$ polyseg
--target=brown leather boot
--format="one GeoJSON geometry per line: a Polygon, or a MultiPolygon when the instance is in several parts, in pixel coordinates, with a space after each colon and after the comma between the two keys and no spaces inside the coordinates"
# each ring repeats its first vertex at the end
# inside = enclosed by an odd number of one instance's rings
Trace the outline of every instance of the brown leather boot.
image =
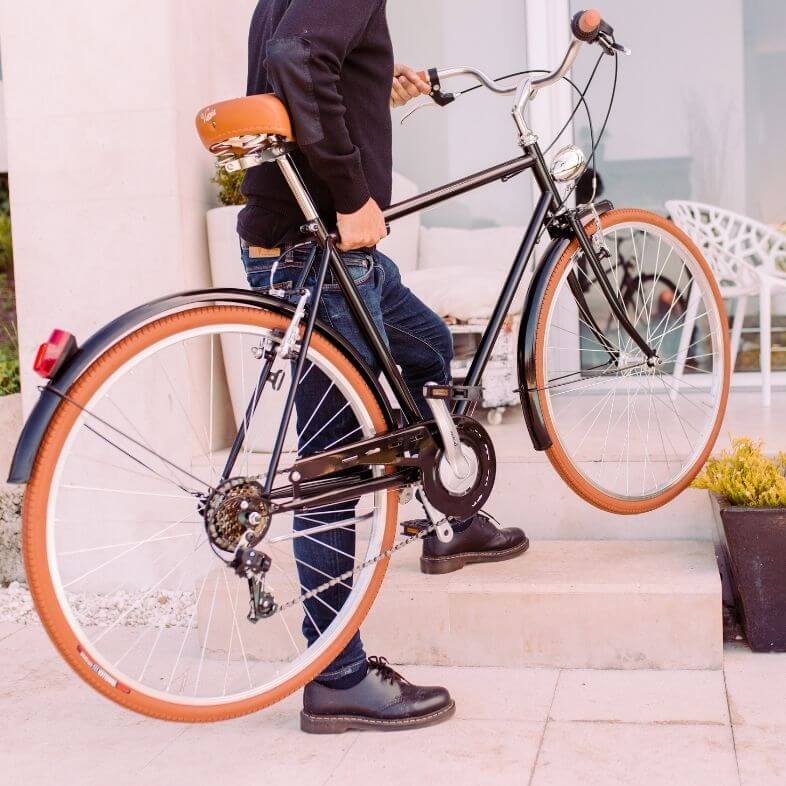
{"type": "Polygon", "coordinates": [[[314,682],[307,685],[304,692],[304,707],[301,713],[301,729],[307,733],[324,734],[340,733],[352,730],[372,730],[385,731],[413,729],[437,724],[450,718],[455,713],[455,703],[446,688],[417,686],[410,683],[393,669],[384,658],[370,657],[368,661],[368,673],[362,681],[353,687],[345,690],[336,689],[314,682]]]}
{"type": "MultiPolygon", "coordinates": [[[[529,540],[521,528],[500,528],[487,514],[477,513],[469,525],[458,526],[451,543],[444,544],[434,534],[424,539],[422,555],[420,562],[421,571],[426,574],[444,574],[459,570],[469,564],[496,562],[512,559],[526,552],[529,547],[529,540]]],[[[414,522],[404,527],[420,524],[414,522]]]]}

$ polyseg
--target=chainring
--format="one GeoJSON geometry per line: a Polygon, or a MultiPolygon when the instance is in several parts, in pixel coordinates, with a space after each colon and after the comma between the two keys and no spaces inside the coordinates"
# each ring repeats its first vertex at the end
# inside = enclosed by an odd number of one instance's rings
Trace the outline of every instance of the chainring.
{"type": "Polygon", "coordinates": [[[496,476],[496,456],[491,438],[484,428],[476,421],[469,418],[462,418],[456,425],[460,441],[464,449],[471,453],[475,467],[475,477],[468,487],[459,491],[447,487],[443,475],[444,450],[440,447],[421,453],[421,467],[423,475],[423,488],[429,502],[444,515],[464,519],[469,519],[481,510],[492,492],[496,476]]]}
{"type": "Polygon", "coordinates": [[[251,531],[257,540],[261,540],[270,528],[271,517],[262,486],[256,481],[245,478],[233,478],[218,486],[208,499],[204,511],[205,526],[209,539],[218,549],[233,554],[238,547],[241,538],[247,531],[251,531]]]}

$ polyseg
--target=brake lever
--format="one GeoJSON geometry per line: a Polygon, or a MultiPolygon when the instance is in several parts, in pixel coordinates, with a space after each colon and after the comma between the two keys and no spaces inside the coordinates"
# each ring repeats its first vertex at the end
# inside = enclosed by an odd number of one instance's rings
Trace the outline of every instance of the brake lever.
{"type": "Polygon", "coordinates": [[[418,111],[425,108],[442,108],[457,100],[460,94],[444,93],[439,89],[435,88],[423,102],[417,105],[403,116],[400,122],[401,126],[413,115],[418,111]]]}
{"type": "Polygon", "coordinates": [[[427,108],[435,109],[439,106],[429,98],[424,101],[416,105],[402,117],[402,118],[399,124],[403,126],[406,121],[411,117],[418,111],[422,109],[429,109],[427,108]]]}
{"type": "Polygon", "coordinates": [[[613,37],[603,33],[601,33],[598,38],[598,42],[604,50],[607,55],[613,56],[618,52],[627,56],[631,55],[631,50],[616,42],[616,41],[613,37]]]}

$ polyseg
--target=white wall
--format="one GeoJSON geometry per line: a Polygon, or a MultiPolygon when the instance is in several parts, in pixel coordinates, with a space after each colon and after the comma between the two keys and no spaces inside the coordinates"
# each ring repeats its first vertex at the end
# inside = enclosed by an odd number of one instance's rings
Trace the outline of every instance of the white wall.
{"type": "MultiPolygon", "coordinates": [[[[602,11],[615,28],[619,40],[632,50],[632,57],[621,57],[617,98],[605,142],[605,158],[612,161],[688,157],[693,159],[692,184],[694,198],[712,201],[743,212],[745,208],[744,43],[741,0],[661,0],[656,3],[604,0],[602,11]]],[[[605,115],[611,83],[609,65],[604,62],[589,95],[598,126],[605,115]]],[[[578,82],[583,86],[596,57],[584,55],[575,70],[578,82]]],[[[674,198],[689,198],[692,194],[674,194],[674,198]]],[[[573,0],[574,9],[583,3],[573,0]]]]}
{"type": "MultiPolygon", "coordinates": [[[[525,3],[521,0],[492,0],[481,8],[470,0],[395,0],[387,5],[396,58],[417,68],[474,65],[495,77],[526,68],[525,3]]],[[[406,110],[394,112],[394,159],[396,168],[423,188],[430,188],[516,156],[519,152],[513,123],[510,115],[511,99],[492,96],[487,91],[479,90],[460,99],[445,109],[423,109],[402,126],[398,123],[406,110]]],[[[429,211],[423,216],[426,225],[479,226],[499,224],[525,225],[531,204],[531,192],[526,176],[503,185],[499,184],[457,199],[429,211]]],[[[463,88],[473,83],[452,82],[446,89],[463,88]]]]}
{"type": "Polygon", "coordinates": [[[4,83],[0,80],[0,172],[8,172],[7,136],[6,134],[5,111],[5,94],[4,83]]]}
{"type": "Polygon", "coordinates": [[[203,213],[213,203],[209,158],[199,148],[193,127],[194,112],[201,104],[201,86],[210,82],[210,59],[203,56],[204,43],[210,40],[210,18],[183,0],[121,0],[97,4],[91,1],[21,3],[4,0],[0,11],[14,234],[24,404],[29,409],[36,396],[36,380],[28,368],[36,346],[56,324],[83,338],[126,309],[164,294],[209,284],[203,213]]]}

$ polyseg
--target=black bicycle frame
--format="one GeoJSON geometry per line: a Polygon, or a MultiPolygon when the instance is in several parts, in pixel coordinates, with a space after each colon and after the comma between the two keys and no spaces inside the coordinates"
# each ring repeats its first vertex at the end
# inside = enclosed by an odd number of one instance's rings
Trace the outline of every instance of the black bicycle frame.
{"type": "MultiPolygon", "coordinates": [[[[538,142],[524,147],[524,155],[414,197],[392,206],[383,212],[386,221],[391,222],[497,181],[504,181],[531,169],[541,192],[520,246],[464,383],[468,387],[478,387],[542,231],[558,213],[577,240],[599,283],[604,296],[623,329],[649,359],[656,354],[631,323],[626,310],[604,272],[603,266],[581,222],[573,212],[564,209],[560,194],[550,175],[538,142]]],[[[269,495],[273,486],[309,345],[316,323],[318,308],[328,270],[332,272],[364,337],[390,386],[407,425],[422,422],[421,413],[367,307],[343,262],[332,237],[320,219],[309,224],[310,234],[323,251],[310,301],[310,310],[281,423],[272,455],[265,490],[269,495]]],[[[254,398],[248,407],[247,418],[252,414],[271,373],[271,364],[267,363],[263,368],[254,398]]],[[[240,428],[223,476],[228,478],[245,435],[245,428],[240,428]]],[[[457,401],[454,415],[465,415],[470,401],[457,401]]],[[[315,261],[314,255],[301,276],[301,286],[315,261]]]]}

